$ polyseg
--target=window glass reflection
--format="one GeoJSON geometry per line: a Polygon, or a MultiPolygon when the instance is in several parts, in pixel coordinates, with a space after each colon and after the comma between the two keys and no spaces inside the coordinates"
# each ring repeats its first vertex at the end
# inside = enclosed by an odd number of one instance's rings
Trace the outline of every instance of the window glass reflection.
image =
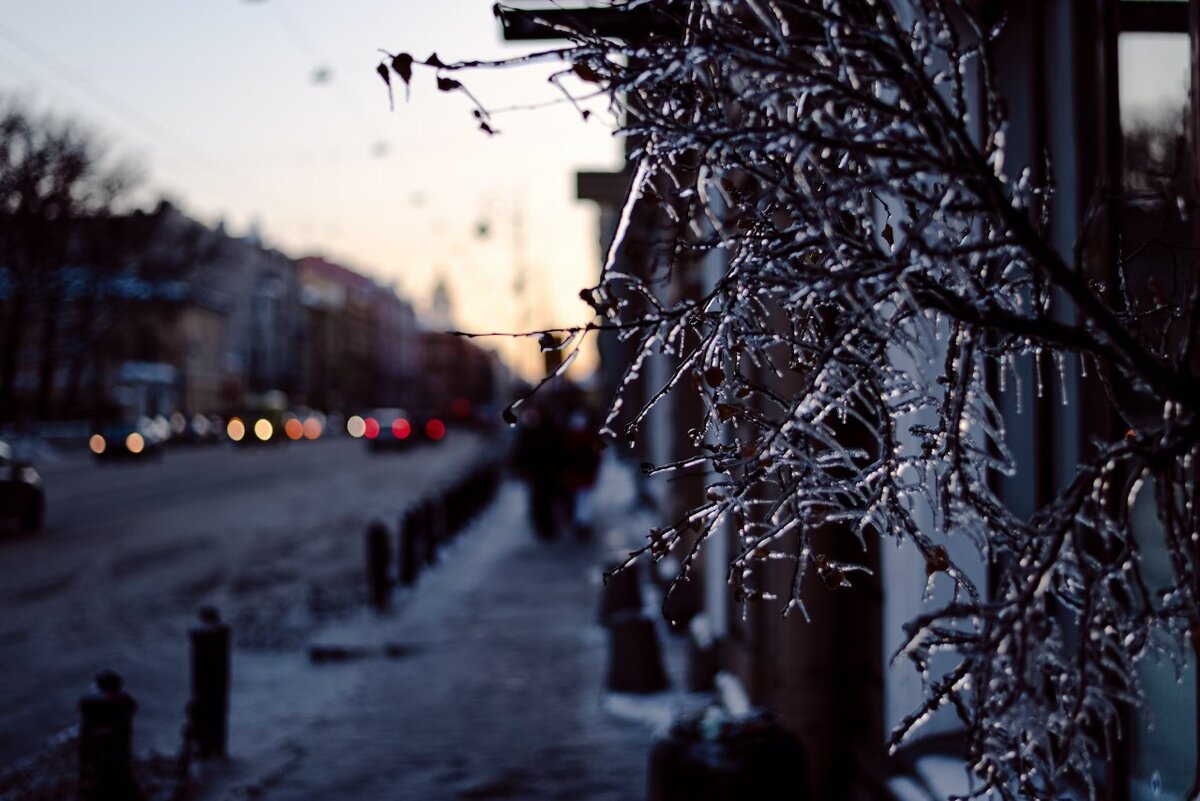
{"type": "MultiPolygon", "coordinates": [[[[1129,323],[1142,339],[1170,353],[1185,334],[1181,317],[1173,313],[1181,298],[1189,297],[1195,277],[1188,255],[1196,248],[1196,231],[1187,214],[1193,165],[1186,144],[1190,86],[1190,46],[1187,34],[1182,33],[1123,33],[1118,38],[1120,120],[1122,132],[1122,183],[1120,272],[1129,295],[1129,323]]],[[[1165,801],[1186,798],[1194,778],[1197,743],[1197,681],[1195,652],[1189,652],[1183,669],[1168,658],[1145,660],[1139,668],[1146,696],[1148,717],[1137,716],[1134,724],[1130,797],[1138,801],[1165,801]]],[[[1152,482],[1147,482],[1133,511],[1132,525],[1142,550],[1144,577],[1153,592],[1174,584],[1172,568],[1154,511],[1152,482]]],[[[1149,417],[1162,411],[1134,408],[1149,417]]],[[[1174,643],[1160,643],[1169,651],[1174,643]]]]}
{"type": "Polygon", "coordinates": [[[1184,123],[1190,88],[1190,49],[1187,35],[1171,33],[1123,33],[1118,39],[1120,112],[1124,142],[1123,155],[1124,186],[1127,192],[1173,196],[1182,193],[1187,166],[1184,123]]]}

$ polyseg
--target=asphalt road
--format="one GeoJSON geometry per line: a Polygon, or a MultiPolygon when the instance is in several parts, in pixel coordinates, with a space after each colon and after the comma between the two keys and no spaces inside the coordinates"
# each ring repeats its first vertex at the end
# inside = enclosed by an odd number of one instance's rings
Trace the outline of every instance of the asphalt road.
{"type": "Polygon", "coordinates": [[[188,629],[200,604],[215,604],[234,626],[236,648],[246,651],[288,648],[326,620],[360,607],[363,599],[363,533],[368,520],[382,517],[393,529],[403,509],[464,472],[500,446],[469,434],[453,434],[437,446],[395,454],[369,455],[359,441],[339,439],[274,448],[241,449],[225,446],[169,452],[161,463],[102,466],[80,456],[40,464],[47,488],[47,526],[37,535],[23,535],[11,528],[0,532],[0,768],[39,749],[48,738],[77,721],[77,700],[98,670],[119,669],[138,702],[139,746],[169,751],[175,744],[187,690],[188,629]]]}

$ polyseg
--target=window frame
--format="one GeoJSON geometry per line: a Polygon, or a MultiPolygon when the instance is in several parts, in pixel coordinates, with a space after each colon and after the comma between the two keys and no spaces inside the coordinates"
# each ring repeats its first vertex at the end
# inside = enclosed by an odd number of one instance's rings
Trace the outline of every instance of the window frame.
{"type": "MultiPolygon", "coordinates": [[[[1191,152],[1196,152],[1200,127],[1200,54],[1200,0],[1094,0],[1101,20],[1096,41],[1101,51],[1101,74],[1096,88],[1101,91],[1101,100],[1096,121],[1102,123],[1103,141],[1098,150],[1100,173],[1110,188],[1124,186],[1124,131],[1121,123],[1119,41],[1121,34],[1136,33],[1182,34],[1189,36],[1193,79],[1190,87],[1189,108],[1185,114],[1185,134],[1191,152]]],[[[1111,773],[1110,791],[1113,801],[1127,801],[1132,798],[1136,755],[1135,737],[1125,737],[1109,765],[1111,773]]],[[[1108,235],[1101,267],[1113,277],[1117,272],[1123,216],[1120,201],[1113,197],[1106,210],[1108,235]]],[[[1200,170],[1199,161],[1192,165],[1191,185],[1193,198],[1200,198],[1200,170]]],[[[1122,711],[1122,730],[1132,733],[1136,723],[1132,709],[1122,711]]],[[[1196,671],[1197,693],[1197,735],[1196,748],[1200,750],[1200,668],[1196,671]]],[[[1105,427],[1105,422],[1093,419],[1090,424],[1105,427]]]]}

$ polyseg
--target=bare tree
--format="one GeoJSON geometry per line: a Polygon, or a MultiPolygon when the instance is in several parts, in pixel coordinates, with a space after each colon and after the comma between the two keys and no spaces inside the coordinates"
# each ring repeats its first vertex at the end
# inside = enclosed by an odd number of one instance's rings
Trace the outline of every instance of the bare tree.
{"type": "Polygon", "coordinates": [[[37,114],[8,99],[0,103],[0,275],[3,279],[0,306],[0,421],[13,419],[19,353],[32,339],[39,353],[37,409],[49,410],[57,361],[61,316],[67,284],[63,267],[76,240],[80,221],[109,213],[114,202],[127,191],[133,179],[130,171],[107,161],[95,139],[77,125],[37,114]]]}
{"type": "MultiPolygon", "coordinates": [[[[921,550],[931,580],[952,585],[950,601],[908,625],[906,657],[925,680],[926,699],[892,734],[896,744],[938,708],[951,707],[965,726],[970,767],[985,791],[1007,798],[1053,798],[1068,787],[1092,787],[1095,760],[1105,754],[1124,706],[1141,702],[1138,662],[1154,654],[1185,660],[1200,626],[1200,539],[1197,535],[1196,459],[1200,456],[1200,388],[1195,370],[1200,287],[1194,268],[1176,270],[1169,293],[1128,279],[1120,261],[1116,281],[1102,282],[1087,241],[1112,198],[1100,192],[1073,253],[1057,251],[1048,234],[1054,187],[1041,171],[1006,161],[1006,116],[991,57],[1001,18],[987,16],[998,4],[948,0],[697,0],[613,5],[613,11],[655,12],[662,32],[629,44],[579,24],[561,29],[569,45],[512,61],[563,60],[556,84],[574,78],[606,96],[633,148],[635,171],[618,239],[636,207],[657,204],[675,227],[662,264],[639,275],[607,269],[589,297],[599,317],[584,329],[616,330],[639,346],[631,377],[656,353],[672,358],[675,370],[620,436],[632,435],[652,405],[671,392],[700,394],[702,419],[689,422],[696,457],[661,469],[685,470],[703,460],[716,474],[705,502],[675,524],[653,532],[644,551],[656,557],[683,548],[685,571],[724,519],[739,524],[741,545],[728,576],[740,598],[765,595],[744,581],[756,564],[781,558],[795,564],[790,592],[773,602],[804,614],[807,583],[851,584],[864,566],[823,548],[830,524],[843,541],[904,540],[921,550]],[[1120,423],[1118,436],[1091,442],[1069,483],[1030,517],[1017,516],[1003,501],[996,482],[1014,470],[999,400],[1027,358],[1036,361],[1036,376],[1079,371],[1102,390],[1095,402],[1120,423]],[[670,299],[662,285],[693,256],[715,251],[725,256],[724,274],[694,299],[670,299]],[[990,587],[978,587],[942,543],[967,538],[991,571],[990,587]],[[1143,570],[1143,547],[1153,540],[1170,555],[1169,577],[1153,586],[1143,570]],[[1139,498],[1156,512],[1153,525],[1134,523],[1139,498]]],[[[489,64],[428,60],[445,92],[463,88],[448,73],[489,64]]],[[[381,65],[381,75],[409,81],[415,61],[403,52],[381,65]]],[[[1172,196],[1151,208],[1163,215],[1180,205],[1172,196]]],[[[489,110],[476,102],[475,116],[490,133],[489,110]]]]}

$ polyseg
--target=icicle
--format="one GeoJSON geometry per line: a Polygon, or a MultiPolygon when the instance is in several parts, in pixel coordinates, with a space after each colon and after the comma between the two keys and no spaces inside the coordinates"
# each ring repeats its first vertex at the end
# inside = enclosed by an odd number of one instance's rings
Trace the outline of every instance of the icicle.
{"type": "Polygon", "coordinates": [[[1064,407],[1069,405],[1065,359],[1064,355],[1060,352],[1054,352],[1054,358],[1057,368],[1061,393],[1061,403],[1064,407]]]}
{"type": "Polygon", "coordinates": [[[1009,352],[1010,365],[1014,381],[1015,397],[1015,410],[1018,415],[1023,414],[1023,389],[1015,355],[1009,352]]]}
{"type": "Polygon", "coordinates": [[[1036,397],[1040,399],[1044,397],[1044,389],[1043,366],[1042,362],[1043,348],[1037,347],[1034,353],[1035,363],[1034,368],[1034,376],[1036,397]]]}

